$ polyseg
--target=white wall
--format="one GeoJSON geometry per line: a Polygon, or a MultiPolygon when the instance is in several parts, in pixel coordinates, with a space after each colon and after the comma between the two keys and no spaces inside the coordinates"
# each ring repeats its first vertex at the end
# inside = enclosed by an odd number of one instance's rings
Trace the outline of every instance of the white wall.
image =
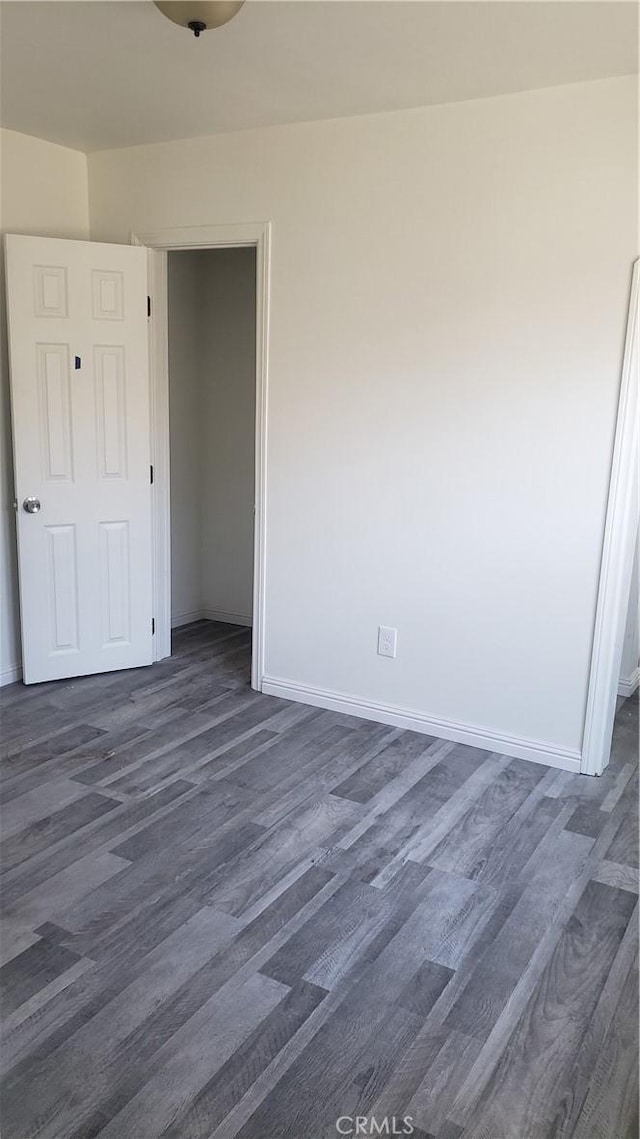
{"type": "Polygon", "coordinates": [[[179,623],[199,618],[202,607],[202,571],[201,538],[202,531],[201,436],[202,397],[201,390],[201,292],[198,253],[174,253],[168,255],[169,351],[170,456],[171,470],[171,537],[172,559],[171,604],[172,619],[179,623]]]}
{"type": "Polygon", "coordinates": [[[637,256],[637,87],[629,77],[393,114],[284,127],[94,154],[89,161],[93,236],[124,241],[131,229],[269,219],[273,223],[268,464],[267,672],[269,676],[423,713],[457,725],[480,725],[503,750],[527,740],[542,741],[557,761],[575,756],[581,745],[603,528],[632,260],[637,256]],[[378,622],[399,628],[397,660],[380,659],[375,651],[378,622]]]}
{"type": "Polygon", "coordinates": [[[202,362],[203,413],[201,422],[203,507],[202,512],[202,594],[204,611],[221,619],[238,620],[250,625],[252,617],[254,503],[256,262],[254,249],[215,250],[201,255],[201,270],[204,338],[202,362]]]}
{"type": "MultiPolygon", "coordinates": [[[[86,239],[89,235],[89,216],[87,162],[85,154],[4,129],[0,133],[1,182],[0,227],[2,232],[86,239]]],[[[0,684],[19,678],[21,657],[20,652],[18,599],[13,500],[13,476],[10,422],[4,289],[4,257],[0,276],[0,570],[1,593],[0,602],[0,684]]]]}
{"type": "Polygon", "coordinates": [[[255,391],[255,250],[235,249],[197,253],[181,252],[169,254],[169,354],[171,442],[172,620],[175,625],[203,616],[251,623],[253,566],[254,437],[255,391]]]}

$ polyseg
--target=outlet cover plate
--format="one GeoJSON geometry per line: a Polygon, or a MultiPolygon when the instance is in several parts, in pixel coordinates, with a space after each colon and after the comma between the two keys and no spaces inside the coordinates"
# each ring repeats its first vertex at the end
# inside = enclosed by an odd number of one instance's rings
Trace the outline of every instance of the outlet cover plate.
{"type": "Polygon", "coordinates": [[[379,655],[392,658],[396,658],[397,646],[397,629],[391,627],[379,626],[378,633],[378,646],[377,651],[379,655]]]}

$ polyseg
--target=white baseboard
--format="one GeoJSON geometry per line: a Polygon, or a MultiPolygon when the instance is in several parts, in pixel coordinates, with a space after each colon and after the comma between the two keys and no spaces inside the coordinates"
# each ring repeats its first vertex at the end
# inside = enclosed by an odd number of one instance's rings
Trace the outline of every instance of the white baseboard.
{"type": "Polygon", "coordinates": [[[22,679],[22,665],[15,665],[7,669],[0,671],[0,687],[8,685],[22,679]]]}
{"type": "Polygon", "coordinates": [[[203,607],[203,608],[174,616],[171,619],[171,628],[177,628],[203,619],[251,627],[252,625],[252,617],[245,615],[203,607]]]}
{"type": "Polygon", "coordinates": [[[483,728],[429,716],[417,711],[369,701],[356,697],[276,678],[264,677],[262,684],[263,693],[324,708],[431,735],[444,739],[480,748],[500,754],[532,761],[579,774],[581,758],[578,750],[558,748],[553,745],[525,738],[495,733],[483,728]]]}
{"type": "Polygon", "coordinates": [[[633,671],[629,677],[621,677],[618,686],[618,695],[625,697],[633,695],[640,685],[640,666],[633,671]]]}
{"type": "Polygon", "coordinates": [[[192,611],[177,615],[171,617],[171,628],[178,628],[184,625],[192,623],[204,619],[204,611],[200,609],[192,611]]]}
{"type": "Polygon", "coordinates": [[[236,613],[213,609],[205,608],[202,612],[204,617],[209,620],[246,626],[251,627],[253,622],[251,616],[236,613]]]}

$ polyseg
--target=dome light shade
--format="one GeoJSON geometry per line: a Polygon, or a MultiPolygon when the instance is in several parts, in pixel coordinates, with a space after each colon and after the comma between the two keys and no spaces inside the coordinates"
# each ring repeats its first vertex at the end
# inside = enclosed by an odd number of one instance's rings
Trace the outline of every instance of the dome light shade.
{"type": "Polygon", "coordinates": [[[226,23],[234,17],[243,5],[244,0],[154,0],[156,7],[169,19],[178,25],[191,29],[197,38],[202,31],[220,26],[226,23]]]}

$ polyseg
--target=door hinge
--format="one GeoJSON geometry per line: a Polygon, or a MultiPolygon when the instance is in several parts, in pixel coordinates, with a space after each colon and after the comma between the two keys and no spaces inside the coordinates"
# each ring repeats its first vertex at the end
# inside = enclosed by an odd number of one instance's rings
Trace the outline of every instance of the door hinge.
{"type": "Polygon", "coordinates": [[[153,636],[155,633],[155,618],[152,618],[151,624],[151,628],[152,634],[153,636]]]}
{"type": "Polygon", "coordinates": [[[150,484],[152,484],[153,486],[154,480],[154,469],[153,465],[150,465],[150,484]]]}
{"type": "Polygon", "coordinates": [[[150,317],[151,315],[151,298],[148,294],[147,299],[147,316],[150,317]]]}

